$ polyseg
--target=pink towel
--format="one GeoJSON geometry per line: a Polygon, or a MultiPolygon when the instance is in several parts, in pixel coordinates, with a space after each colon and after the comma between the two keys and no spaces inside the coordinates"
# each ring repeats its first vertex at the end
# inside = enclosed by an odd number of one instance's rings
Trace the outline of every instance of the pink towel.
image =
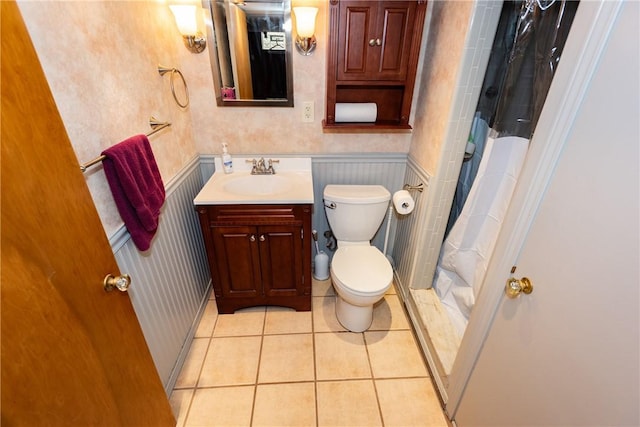
{"type": "Polygon", "coordinates": [[[145,135],[137,135],[109,148],[101,153],[107,157],[103,160],[103,168],[119,212],[136,246],[142,251],[148,250],[158,226],[160,211],[165,199],[165,189],[149,141],[145,135]]]}

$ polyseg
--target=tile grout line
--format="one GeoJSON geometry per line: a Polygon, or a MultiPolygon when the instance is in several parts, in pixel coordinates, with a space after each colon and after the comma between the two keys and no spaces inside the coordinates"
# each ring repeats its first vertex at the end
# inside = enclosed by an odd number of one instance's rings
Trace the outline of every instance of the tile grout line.
{"type": "MultiPolygon", "coordinates": [[[[313,374],[314,394],[315,416],[315,425],[319,427],[319,418],[318,395],[317,367],[316,346],[315,318],[312,311],[311,316],[311,327],[312,341],[313,363],[313,374]]],[[[313,312],[313,298],[311,301],[311,309],[313,312]]],[[[313,289],[312,292],[312,299],[313,297],[313,289]]]]}
{"type": "MultiPolygon", "coordinates": [[[[212,344],[213,334],[219,318],[219,315],[216,308],[216,316],[210,333],[208,337],[208,342],[206,350],[199,369],[197,378],[194,385],[191,389],[192,391],[191,396],[182,425],[185,426],[187,423],[196,393],[204,367],[207,355],[212,344]]],[[[207,305],[213,301],[216,305],[215,299],[208,298],[207,305]]],[[[202,317],[199,321],[202,322],[202,317]]],[[[193,339],[191,344],[193,346],[193,339]]]]}
{"type": "Polygon", "coordinates": [[[365,349],[369,366],[371,376],[371,380],[374,388],[374,392],[376,397],[376,401],[378,409],[378,412],[382,426],[384,427],[385,424],[381,406],[374,374],[369,351],[369,346],[368,346],[365,332],[362,332],[362,336],[365,349]]]}
{"type": "Polygon", "coordinates": [[[268,307],[264,306],[264,313],[262,324],[262,331],[260,343],[260,346],[258,358],[258,365],[256,371],[256,373],[253,390],[253,398],[249,424],[251,426],[253,425],[255,413],[257,390],[259,382],[260,369],[262,364],[262,351],[264,347],[264,341],[266,325],[266,321],[267,311],[268,307]]]}

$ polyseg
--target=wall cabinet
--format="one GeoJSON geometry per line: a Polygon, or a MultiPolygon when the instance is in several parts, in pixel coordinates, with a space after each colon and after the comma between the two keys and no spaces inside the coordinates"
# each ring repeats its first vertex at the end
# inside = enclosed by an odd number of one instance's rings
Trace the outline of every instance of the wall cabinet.
{"type": "Polygon", "coordinates": [[[365,131],[410,130],[409,119],[427,1],[386,1],[330,0],[330,6],[326,112],[323,124],[325,131],[341,131],[348,130],[365,131]],[[377,106],[377,119],[375,123],[337,123],[335,115],[335,103],[358,103],[375,102],[377,106]]]}
{"type": "Polygon", "coordinates": [[[231,313],[240,308],[261,305],[278,305],[305,311],[311,310],[311,221],[312,205],[216,205],[197,207],[209,262],[217,305],[219,313],[231,313]]]}

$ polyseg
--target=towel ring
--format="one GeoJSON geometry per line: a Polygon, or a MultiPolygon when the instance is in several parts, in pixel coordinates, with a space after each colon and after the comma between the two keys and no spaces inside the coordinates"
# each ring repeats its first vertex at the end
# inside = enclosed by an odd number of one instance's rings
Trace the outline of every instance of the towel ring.
{"type": "Polygon", "coordinates": [[[177,104],[182,108],[186,108],[189,104],[189,96],[188,87],[185,79],[183,75],[179,69],[166,67],[159,65],[158,68],[158,73],[162,76],[168,72],[171,72],[170,83],[171,91],[174,99],[177,104]],[[183,103],[179,100],[176,94],[174,84],[174,78],[177,73],[182,81],[184,88],[186,96],[186,101],[183,103]]]}

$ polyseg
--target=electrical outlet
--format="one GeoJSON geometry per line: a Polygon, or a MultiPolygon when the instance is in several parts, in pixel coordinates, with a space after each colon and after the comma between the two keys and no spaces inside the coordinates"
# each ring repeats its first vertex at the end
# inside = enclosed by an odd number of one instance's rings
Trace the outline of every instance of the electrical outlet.
{"type": "Polygon", "coordinates": [[[314,102],[312,101],[303,102],[302,122],[314,122],[314,102]]]}

